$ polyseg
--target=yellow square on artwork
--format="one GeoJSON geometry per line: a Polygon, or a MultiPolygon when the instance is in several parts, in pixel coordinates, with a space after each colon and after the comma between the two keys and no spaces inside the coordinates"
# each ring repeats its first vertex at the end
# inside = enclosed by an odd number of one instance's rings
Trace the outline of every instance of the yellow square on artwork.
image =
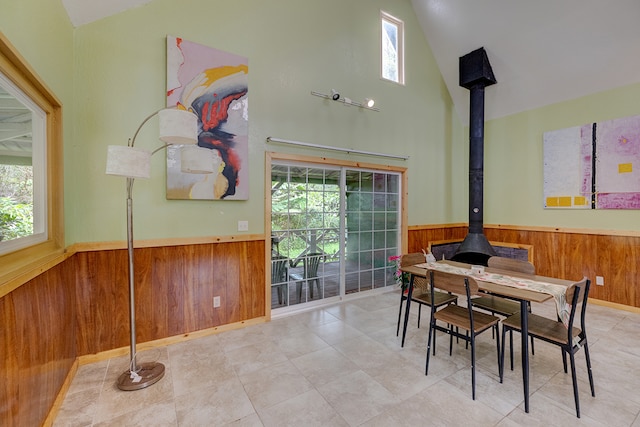
{"type": "Polygon", "coordinates": [[[574,206],[583,206],[587,204],[587,199],[583,196],[575,196],[574,199],[574,206]]]}
{"type": "Polygon", "coordinates": [[[546,206],[549,207],[557,207],[558,205],[558,198],[556,197],[547,197],[546,200],[546,206]]]}
{"type": "Polygon", "coordinates": [[[618,173],[631,173],[633,170],[632,163],[624,163],[618,165],[618,173]]]}
{"type": "Polygon", "coordinates": [[[559,203],[558,205],[562,207],[570,207],[572,206],[571,201],[572,203],[572,197],[568,196],[562,196],[564,197],[559,197],[559,203]]]}

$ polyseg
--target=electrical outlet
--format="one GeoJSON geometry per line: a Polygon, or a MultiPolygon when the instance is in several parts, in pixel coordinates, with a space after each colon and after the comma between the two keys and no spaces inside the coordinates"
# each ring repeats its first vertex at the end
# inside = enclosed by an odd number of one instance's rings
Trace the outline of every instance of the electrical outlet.
{"type": "Polygon", "coordinates": [[[216,308],[220,307],[220,296],[214,296],[213,301],[213,307],[216,308]]]}
{"type": "Polygon", "coordinates": [[[604,280],[603,276],[596,276],[596,285],[603,286],[604,286],[604,280]]]}
{"type": "Polygon", "coordinates": [[[238,228],[237,226],[238,231],[248,231],[249,228],[248,221],[238,221],[238,228]]]}

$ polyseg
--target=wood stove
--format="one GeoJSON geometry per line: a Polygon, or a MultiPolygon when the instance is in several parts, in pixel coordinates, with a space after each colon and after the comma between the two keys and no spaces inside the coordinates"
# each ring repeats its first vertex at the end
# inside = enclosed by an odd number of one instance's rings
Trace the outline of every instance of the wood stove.
{"type": "Polygon", "coordinates": [[[470,110],[469,133],[470,142],[469,165],[469,232],[453,257],[452,260],[479,265],[486,265],[489,258],[496,255],[494,248],[490,245],[483,232],[483,174],[484,152],[484,99],[485,87],[497,83],[484,48],[479,48],[459,58],[459,85],[470,90],[470,110]]]}

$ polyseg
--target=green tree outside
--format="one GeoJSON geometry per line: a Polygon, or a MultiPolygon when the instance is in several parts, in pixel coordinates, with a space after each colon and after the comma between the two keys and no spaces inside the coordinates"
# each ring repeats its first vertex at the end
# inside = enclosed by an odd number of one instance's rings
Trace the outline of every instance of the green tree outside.
{"type": "Polygon", "coordinates": [[[0,165],[0,240],[10,240],[31,235],[33,232],[33,170],[32,166],[9,165],[0,165]]]}

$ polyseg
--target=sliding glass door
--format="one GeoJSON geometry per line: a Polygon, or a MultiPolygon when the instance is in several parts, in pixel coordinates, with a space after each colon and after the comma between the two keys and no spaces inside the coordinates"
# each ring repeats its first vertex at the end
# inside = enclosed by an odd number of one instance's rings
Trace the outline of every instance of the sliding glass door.
{"type": "Polygon", "coordinates": [[[288,162],[273,162],[271,169],[271,200],[272,308],[283,307],[333,298],[337,299],[347,294],[394,285],[393,268],[388,262],[388,257],[400,253],[400,175],[396,173],[288,162]]]}

